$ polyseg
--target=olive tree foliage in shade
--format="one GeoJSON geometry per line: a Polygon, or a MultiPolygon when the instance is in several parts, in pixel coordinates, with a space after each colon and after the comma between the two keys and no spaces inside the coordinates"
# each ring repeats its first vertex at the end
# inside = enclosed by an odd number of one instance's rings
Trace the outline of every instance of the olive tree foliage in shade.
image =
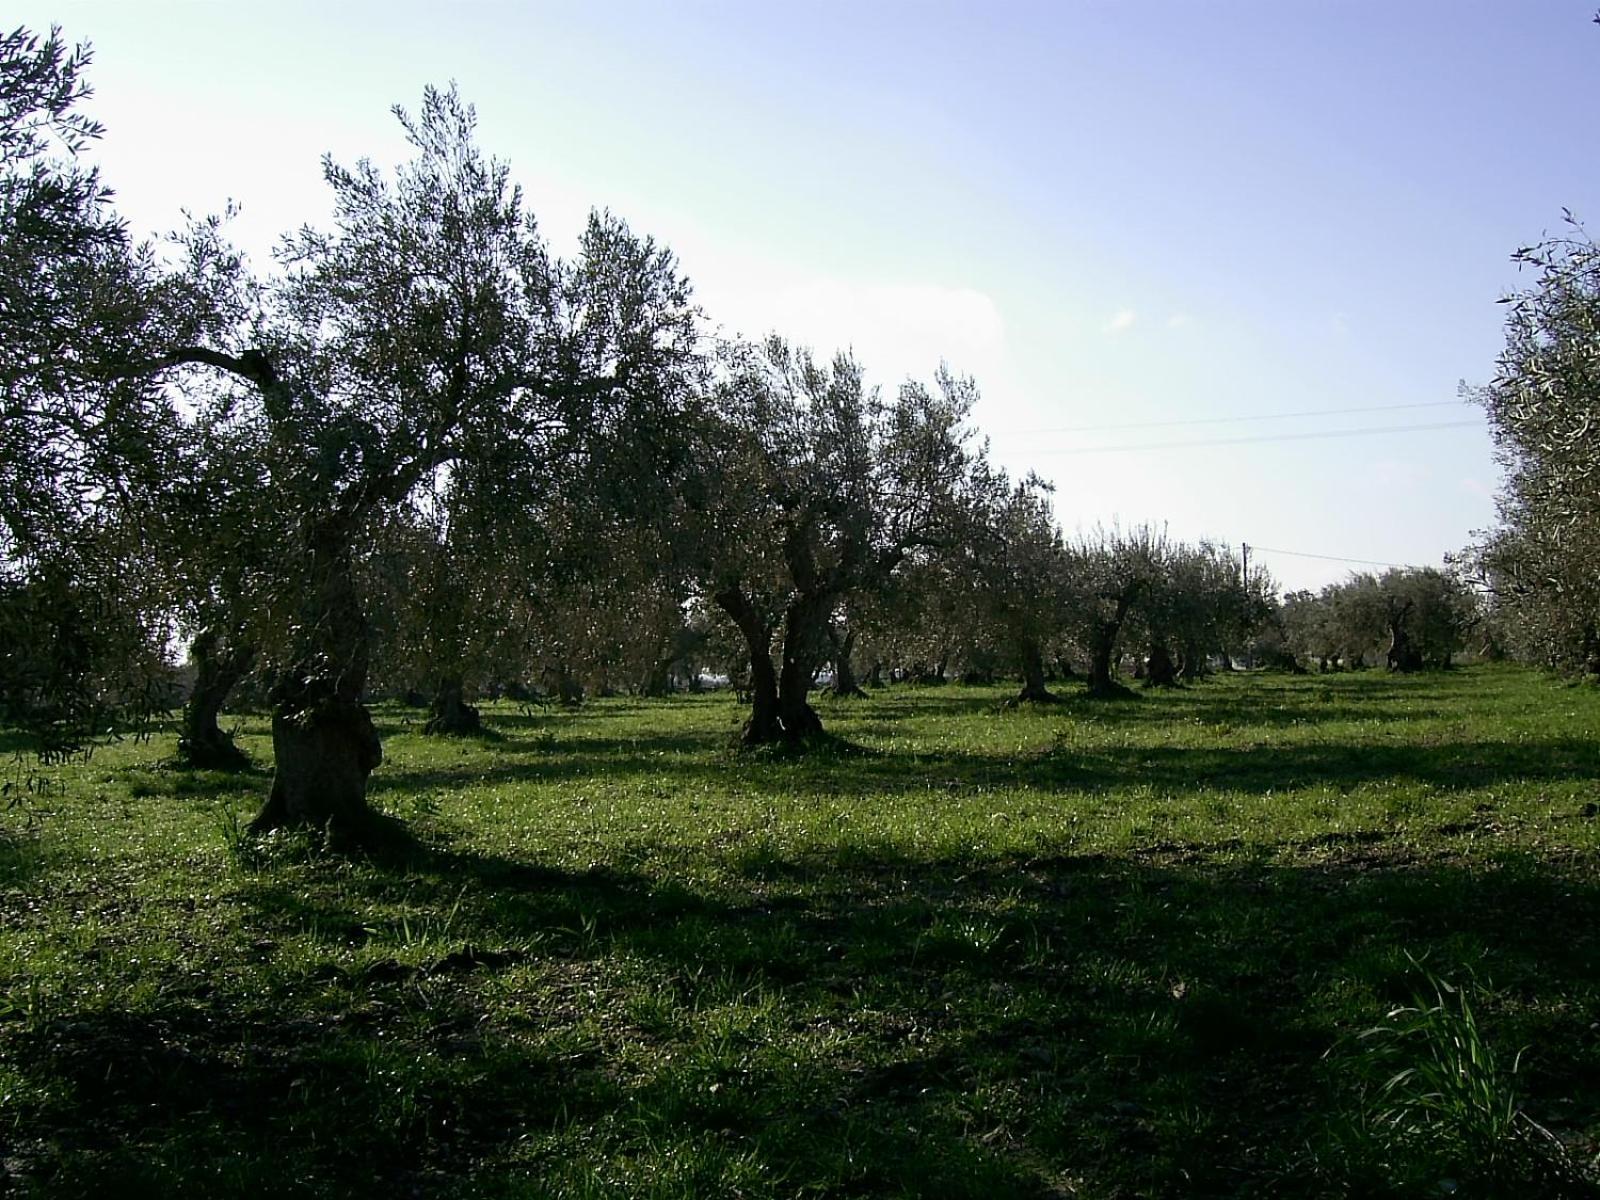
{"type": "Polygon", "coordinates": [[[1079,534],[1067,542],[1069,594],[1065,611],[1071,637],[1085,652],[1089,661],[1087,692],[1093,698],[1110,698],[1128,694],[1126,687],[1114,679],[1114,669],[1122,648],[1122,638],[1139,605],[1156,583],[1167,548],[1166,533],[1146,524],[1128,529],[1099,527],[1079,534]]]}
{"type": "Polygon", "coordinates": [[[1285,595],[1278,619],[1290,651],[1324,671],[1336,668],[1356,669],[1382,661],[1389,669],[1401,672],[1448,668],[1482,618],[1477,595],[1459,574],[1432,568],[1392,568],[1381,575],[1354,573],[1343,582],[1327,585],[1316,596],[1305,590],[1285,595]]]}
{"type": "Polygon", "coordinates": [[[256,665],[262,644],[270,639],[273,608],[260,606],[257,598],[272,594],[275,577],[290,567],[279,561],[294,532],[285,512],[274,505],[258,426],[231,424],[226,408],[206,407],[180,439],[179,466],[168,487],[165,502],[150,511],[172,579],[171,601],[181,632],[188,636],[192,683],[181,714],[178,759],[196,767],[232,770],[247,765],[247,759],[218,721],[231,694],[256,665]]]}
{"type": "Polygon", "coordinates": [[[1455,655],[1465,648],[1468,633],[1480,622],[1478,597],[1459,575],[1434,568],[1391,568],[1376,580],[1381,595],[1388,643],[1384,651],[1386,664],[1390,670],[1409,672],[1425,669],[1444,669],[1451,666],[1455,655]]]}
{"type": "Polygon", "coordinates": [[[416,116],[395,109],[417,157],[388,178],[365,160],[350,169],[326,160],[323,173],[335,197],[332,229],[302,229],[283,243],[280,274],[265,284],[255,305],[206,343],[175,345],[142,365],[146,375],[214,397],[260,429],[268,503],[289,515],[290,533],[264,601],[281,615],[282,639],[274,652],[273,718],[275,781],[255,828],[302,822],[327,827],[337,836],[357,839],[370,825],[365,783],[382,750],[362,698],[369,662],[368,621],[355,567],[375,525],[402,504],[436,471],[459,458],[486,427],[512,439],[547,417],[537,337],[552,281],[548,257],[504,165],[485,158],[473,143],[474,113],[451,91],[428,89],[416,116]]]}
{"type": "Polygon", "coordinates": [[[1274,619],[1278,638],[1275,649],[1281,649],[1281,664],[1297,671],[1302,670],[1302,663],[1314,663],[1319,671],[1326,672],[1338,667],[1341,647],[1333,622],[1330,608],[1318,594],[1307,589],[1300,589],[1285,594],[1274,619]]]}
{"type": "Polygon", "coordinates": [[[399,599],[404,656],[433,698],[428,730],[440,733],[470,732],[479,722],[468,694],[491,679],[526,678],[550,667],[565,677],[587,673],[615,654],[600,648],[607,638],[576,627],[578,609],[598,591],[612,591],[612,609],[628,608],[630,594],[656,588],[677,577],[670,542],[681,497],[672,482],[689,457],[705,373],[690,290],[671,253],[609,213],[592,213],[572,260],[553,262],[534,352],[546,405],[542,418],[505,431],[486,421],[472,427],[465,451],[412,495],[412,523],[430,531],[412,544],[423,555],[399,599]],[[531,651],[563,647],[543,663],[528,661],[531,651]]]}
{"type": "Polygon", "coordinates": [[[1064,611],[1070,602],[1068,555],[1049,503],[1050,486],[1033,474],[1013,482],[1005,473],[981,461],[975,463],[965,493],[968,505],[959,548],[980,609],[1017,662],[1023,679],[1018,701],[1049,704],[1059,699],[1046,685],[1045,650],[1062,627],[1064,611]]]}
{"type": "Polygon", "coordinates": [[[105,379],[100,364],[137,346],[148,328],[156,266],[148,248],[134,245],[111,205],[111,194],[84,156],[102,129],[77,109],[89,91],[84,75],[90,56],[86,47],[69,48],[57,29],[44,36],[22,29],[0,36],[0,718],[32,734],[37,749],[54,756],[89,745],[124,716],[167,703],[162,648],[171,632],[159,559],[142,516],[168,479],[173,412],[162,396],[138,381],[105,379]]]}
{"type": "Polygon", "coordinates": [[[1136,609],[1137,623],[1147,649],[1144,683],[1149,687],[1172,686],[1183,680],[1195,680],[1207,674],[1212,656],[1230,662],[1232,651],[1246,645],[1252,633],[1271,614],[1276,588],[1268,572],[1253,571],[1248,583],[1240,578],[1239,560],[1226,544],[1203,541],[1194,545],[1177,543],[1164,546],[1145,595],[1136,609]]]}
{"type": "Polygon", "coordinates": [[[843,353],[826,365],[774,338],[762,344],[735,346],[726,357],[703,467],[709,474],[700,543],[705,591],[740,631],[749,656],[752,712],[743,732],[746,742],[800,741],[823,730],[807,698],[818,668],[833,655],[828,632],[847,596],[881,590],[918,555],[946,541],[967,462],[963,424],[975,397],[975,385],[942,370],[931,387],[907,381],[889,398],[863,384],[860,367],[843,353]]]}
{"type": "Polygon", "coordinates": [[[1484,536],[1476,550],[1479,572],[1492,593],[1499,621],[1523,655],[1564,670],[1600,676],[1600,430],[1595,425],[1600,408],[1600,246],[1568,215],[1568,233],[1517,251],[1513,259],[1535,274],[1531,285],[1506,299],[1505,342],[1492,383],[1472,394],[1486,411],[1505,475],[1505,488],[1499,499],[1499,527],[1484,536]]]}

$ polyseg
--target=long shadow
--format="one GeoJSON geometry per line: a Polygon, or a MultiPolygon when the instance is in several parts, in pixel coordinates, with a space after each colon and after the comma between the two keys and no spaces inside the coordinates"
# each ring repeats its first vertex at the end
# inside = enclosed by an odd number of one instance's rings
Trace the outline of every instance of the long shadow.
{"type": "MultiPolygon", "coordinates": [[[[955,719],[968,715],[998,711],[1006,696],[1000,693],[974,696],[969,692],[946,693],[936,689],[919,689],[914,691],[888,691],[873,693],[868,700],[873,718],[882,721],[902,721],[932,718],[955,719]]],[[[841,706],[860,702],[846,701],[837,705],[827,702],[832,713],[845,714],[851,710],[841,706]]]]}
{"type": "Polygon", "coordinates": [[[1348,787],[1385,779],[1409,780],[1448,790],[1462,790],[1515,781],[1563,781],[1600,779],[1600,747],[1584,739],[1560,738],[1536,742],[1451,741],[1420,746],[1343,743],[1259,747],[1250,749],[1145,747],[1116,751],[1056,749],[1035,762],[1030,776],[1036,782],[1071,789],[1101,789],[1140,783],[1174,789],[1207,788],[1259,792],[1325,784],[1348,787]]]}
{"type": "Polygon", "coordinates": [[[1562,1133],[1591,1129],[1600,1118],[1600,1051],[1587,1031],[1600,1016],[1600,881],[1591,863],[1562,868],[1527,857],[1487,868],[1373,856],[1291,866],[1083,856],[911,857],[863,844],[798,857],[730,850],[730,878],[694,885],[608,863],[580,873],[439,844],[413,844],[382,871],[332,873],[322,890],[264,875],[243,893],[256,916],[245,936],[302,946],[268,995],[239,986],[197,989],[174,974],[143,1009],[86,1010],[8,1034],[5,1061],[24,1077],[56,1085],[13,1117],[57,1196],[110,1185],[200,1194],[200,1175],[170,1177],[163,1156],[184,1145],[206,1165],[229,1156],[244,1183],[280,1180],[308,1195],[361,1187],[464,1194],[560,1174],[558,1158],[515,1159],[518,1145],[574,1127],[634,1158],[676,1146],[704,1148],[713,1165],[751,1156],[794,1191],[856,1195],[1047,1196],[1072,1177],[1091,1195],[1326,1195],[1299,1157],[1326,1134],[1324,1114],[1344,1100],[1328,1055],[1419,983],[1408,953],[1449,975],[1467,967],[1496,986],[1482,1016],[1498,1044],[1530,1047],[1518,1080],[1531,1115],[1562,1133]],[[401,964],[372,951],[395,940],[382,914],[402,899],[414,918],[450,913],[451,933],[419,960],[401,964]],[[741,1040],[705,1018],[732,1005],[770,1014],[741,1040]],[[650,1003],[621,1011],[604,1000],[617,962],[650,1003]],[[653,1065],[622,1087],[613,1045],[653,1047],[653,1065]],[[490,1000],[522,991],[543,998],[523,1016],[490,1000]],[[598,1019],[612,1030],[598,1042],[582,1032],[598,1019]]]}
{"type": "Polygon", "coordinates": [[[740,789],[754,794],[791,795],[800,787],[816,793],[844,791],[893,795],[926,788],[1017,787],[1049,791],[1096,793],[1134,784],[1172,790],[1209,789],[1260,793],[1321,785],[1349,788],[1386,779],[1408,780],[1446,790],[1482,788],[1498,783],[1600,780],[1600,745],[1572,738],[1509,742],[1453,741],[1425,745],[1336,742],[1248,748],[1143,746],[1115,748],[1056,746],[1021,756],[943,751],[924,753],[875,748],[766,761],[764,769],[754,770],[730,748],[720,755],[706,747],[727,746],[727,739],[701,733],[621,739],[553,739],[545,747],[507,747],[498,763],[406,770],[379,768],[369,783],[373,795],[506,783],[552,783],[604,776],[618,781],[639,776],[667,776],[680,786],[701,782],[726,782],[736,773],[740,789]]]}

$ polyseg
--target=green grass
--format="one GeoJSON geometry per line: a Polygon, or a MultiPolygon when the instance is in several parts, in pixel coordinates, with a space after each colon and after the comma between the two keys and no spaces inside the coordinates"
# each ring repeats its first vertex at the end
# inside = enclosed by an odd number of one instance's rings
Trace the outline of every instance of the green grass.
{"type": "MultiPolygon", "coordinates": [[[[1004,710],[1008,689],[900,688],[821,708],[839,742],[808,756],[738,751],[732,698],[619,699],[537,716],[489,707],[487,737],[427,740],[399,708],[377,712],[387,759],[372,779],[373,803],[408,823],[417,844],[378,862],[331,857],[303,837],[241,837],[268,780],[170,769],[172,737],[105,749],[0,812],[0,1194],[642,1196],[1218,1196],[1496,1194],[1465,1162],[1405,1161],[1357,1146],[1376,1093],[1357,1036],[1414,999],[1422,976],[1479,981],[1471,1016],[1519,1112],[1583,1164],[1600,1143],[1600,695],[1511,669],[1472,668],[1443,676],[1234,677],[1128,702],[1004,710]]],[[[259,763],[269,760],[264,720],[245,719],[243,744],[259,763]]]]}

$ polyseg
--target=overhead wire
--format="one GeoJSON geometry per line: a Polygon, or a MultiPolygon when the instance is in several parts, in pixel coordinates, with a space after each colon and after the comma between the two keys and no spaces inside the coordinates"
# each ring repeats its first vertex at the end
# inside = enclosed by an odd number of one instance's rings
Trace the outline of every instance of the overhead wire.
{"type": "Polygon", "coordinates": [[[1356,428],[1270,435],[1249,435],[1237,437],[1099,446],[1090,446],[1049,449],[1033,448],[1030,453],[1041,456],[1058,456],[1190,448],[1379,435],[1474,427],[1482,428],[1480,421],[1456,421],[1356,428]]]}
{"type": "Polygon", "coordinates": [[[1459,400],[1406,403],[1402,404],[1321,409],[1290,412],[1246,414],[1229,416],[1171,419],[1155,421],[1131,422],[994,431],[999,434],[1017,436],[1056,433],[1107,432],[1122,430],[1296,419],[1300,418],[1371,413],[1441,407],[1461,407],[1464,402],[1459,400]]]}
{"type": "Polygon", "coordinates": [[[1266,553],[1361,565],[1404,569],[1411,565],[1399,563],[1280,549],[1262,546],[1252,542],[1248,544],[1250,553],[1266,553]]]}

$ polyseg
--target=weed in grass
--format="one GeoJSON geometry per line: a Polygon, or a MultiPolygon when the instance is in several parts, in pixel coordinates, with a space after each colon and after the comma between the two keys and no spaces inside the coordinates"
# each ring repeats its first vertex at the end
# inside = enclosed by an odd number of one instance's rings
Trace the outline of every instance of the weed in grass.
{"type": "Polygon", "coordinates": [[[1516,1085],[1523,1052],[1518,1051],[1507,1068],[1484,1032],[1472,997],[1492,998],[1482,987],[1452,983],[1412,962],[1421,979],[1412,1003],[1390,1009],[1384,1023],[1360,1033],[1347,1063],[1364,1082],[1362,1107],[1342,1134],[1356,1174],[1369,1174],[1386,1190],[1408,1195],[1600,1197],[1600,1176],[1576,1163],[1562,1142],[1525,1113],[1516,1085]]]}
{"type": "Polygon", "coordinates": [[[216,827],[229,858],[239,865],[249,868],[259,865],[257,854],[257,839],[248,828],[248,823],[241,818],[235,804],[224,798],[215,808],[216,827]]]}
{"type": "Polygon", "coordinates": [[[467,888],[464,883],[449,910],[441,916],[425,911],[420,912],[413,921],[411,914],[403,911],[400,920],[398,945],[401,950],[412,956],[422,955],[441,949],[450,943],[453,929],[460,914],[467,888]]]}

